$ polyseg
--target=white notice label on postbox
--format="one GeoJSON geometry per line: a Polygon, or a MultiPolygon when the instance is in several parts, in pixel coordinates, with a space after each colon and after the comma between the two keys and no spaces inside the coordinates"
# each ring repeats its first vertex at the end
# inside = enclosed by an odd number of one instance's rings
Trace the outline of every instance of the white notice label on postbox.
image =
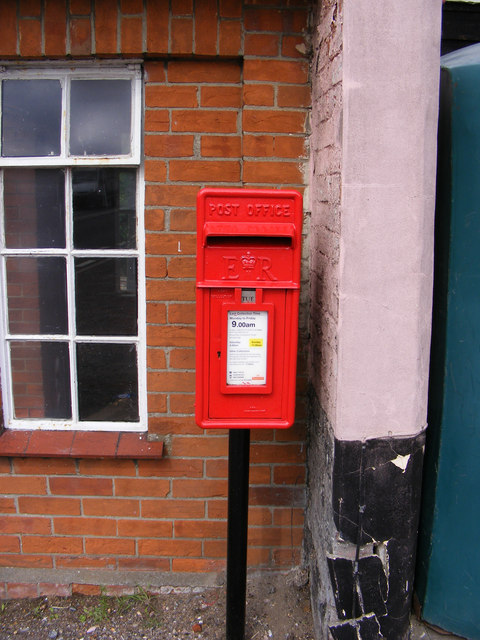
{"type": "Polygon", "coordinates": [[[227,368],[226,385],[266,385],[267,362],[268,311],[228,311],[227,358],[227,368]]]}

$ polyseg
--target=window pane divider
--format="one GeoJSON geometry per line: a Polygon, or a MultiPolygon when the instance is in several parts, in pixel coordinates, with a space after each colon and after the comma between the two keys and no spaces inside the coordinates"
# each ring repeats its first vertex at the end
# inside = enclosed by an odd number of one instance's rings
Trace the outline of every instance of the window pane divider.
{"type": "Polygon", "coordinates": [[[79,422],[77,387],[77,381],[76,350],[74,347],[74,338],[76,329],[75,324],[75,282],[74,259],[71,252],[73,244],[73,229],[72,180],[71,169],[67,168],[65,171],[65,214],[66,220],[65,227],[67,255],[66,259],[67,303],[69,342],[70,389],[72,417],[72,422],[75,424],[79,422]]]}
{"type": "Polygon", "coordinates": [[[134,335],[130,336],[100,336],[102,335],[89,336],[77,335],[73,340],[74,343],[96,343],[103,344],[107,343],[112,344],[114,343],[119,344],[138,344],[139,340],[138,336],[134,335]]]}
{"type": "Polygon", "coordinates": [[[60,341],[65,342],[69,340],[69,334],[15,334],[7,333],[4,338],[9,341],[21,341],[44,342],[55,342],[60,341]]]}
{"type": "Polygon", "coordinates": [[[135,153],[123,156],[71,156],[61,155],[57,156],[25,157],[18,157],[12,156],[0,158],[0,167],[43,167],[58,168],[82,166],[91,166],[95,167],[112,166],[122,166],[129,165],[137,167],[140,161],[140,153],[135,153]]]}
{"type": "Polygon", "coordinates": [[[94,249],[88,250],[74,249],[70,252],[73,257],[89,257],[96,258],[113,257],[111,258],[120,257],[137,257],[139,253],[137,249],[94,249]]]}
{"type": "Polygon", "coordinates": [[[80,249],[56,248],[52,249],[48,248],[30,248],[26,249],[16,248],[4,248],[0,250],[0,254],[8,257],[23,256],[57,256],[61,257],[64,256],[102,258],[105,257],[138,257],[139,253],[138,249],[80,249]]]}
{"type": "Polygon", "coordinates": [[[26,249],[16,248],[1,248],[1,254],[8,257],[23,256],[58,256],[60,257],[68,255],[68,250],[65,248],[52,249],[46,248],[30,248],[26,249]]]}
{"type": "MultiPolygon", "coordinates": [[[[5,412],[7,416],[14,416],[13,403],[13,380],[10,374],[11,368],[10,349],[7,341],[3,340],[0,350],[0,366],[2,378],[2,393],[5,412]]],[[[0,259],[0,293],[3,302],[1,306],[0,319],[2,334],[4,337],[8,331],[7,287],[6,264],[6,258],[2,256],[0,259]]],[[[0,181],[0,203],[4,203],[4,179],[3,172],[1,172],[0,181]]],[[[2,226],[0,239],[2,248],[5,243],[5,231],[4,224],[2,226]]]]}
{"type": "MultiPolygon", "coordinates": [[[[137,249],[139,256],[137,260],[137,301],[138,305],[137,314],[137,331],[139,341],[137,347],[138,382],[139,412],[140,422],[144,424],[146,429],[148,422],[147,391],[147,359],[146,352],[147,348],[146,331],[147,322],[146,317],[146,277],[145,260],[146,255],[145,240],[145,220],[143,215],[137,215],[137,249]],[[140,259],[142,255],[144,259],[140,259]]],[[[144,211],[145,207],[144,166],[142,162],[137,173],[136,205],[138,211],[144,211]]],[[[137,84],[140,85],[140,79],[137,84]]]]}
{"type": "Polygon", "coordinates": [[[104,335],[83,335],[71,336],[68,334],[17,334],[5,333],[5,339],[9,341],[55,342],[60,341],[65,342],[70,340],[74,343],[107,343],[130,344],[136,344],[140,342],[140,338],[136,335],[124,335],[120,336],[104,335]]]}

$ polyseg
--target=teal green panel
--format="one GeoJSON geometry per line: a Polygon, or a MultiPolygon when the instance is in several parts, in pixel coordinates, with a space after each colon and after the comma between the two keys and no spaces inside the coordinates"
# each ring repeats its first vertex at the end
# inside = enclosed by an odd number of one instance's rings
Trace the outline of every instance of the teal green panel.
{"type": "Polygon", "coordinates": [[[480,640],[480,616],[478,610],[480,587],[480,274],[480,44],[442,57],[442,111],[440,133],[436,234],[436,282],[429,411],[429,437],[427,443],[424,489],[424,506],[420,538],[417,581],[424,619],[447,630],[474,640],[480,640]]]}

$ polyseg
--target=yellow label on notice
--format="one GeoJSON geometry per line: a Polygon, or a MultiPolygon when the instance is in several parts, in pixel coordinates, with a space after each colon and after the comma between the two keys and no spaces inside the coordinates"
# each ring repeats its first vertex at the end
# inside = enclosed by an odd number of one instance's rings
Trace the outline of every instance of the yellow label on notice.
{"type": "Polygon", "coordinates": [[[249,341],[249,346],[252,347],[263,347],[263,339],[261,339],[251,338],[249,341]]]}

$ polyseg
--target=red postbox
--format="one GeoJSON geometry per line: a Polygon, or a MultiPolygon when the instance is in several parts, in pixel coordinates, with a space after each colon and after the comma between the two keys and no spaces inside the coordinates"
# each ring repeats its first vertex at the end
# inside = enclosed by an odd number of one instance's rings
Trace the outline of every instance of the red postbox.
{"type": "Polygon", "coordinates": [[[197,204],[196,420],[198,425],[205,428],[287,428],[294,422],[302,218],[302,198],[298,192],[289,190],[225,189],[205,188],[198,193],[197,204]]]}

